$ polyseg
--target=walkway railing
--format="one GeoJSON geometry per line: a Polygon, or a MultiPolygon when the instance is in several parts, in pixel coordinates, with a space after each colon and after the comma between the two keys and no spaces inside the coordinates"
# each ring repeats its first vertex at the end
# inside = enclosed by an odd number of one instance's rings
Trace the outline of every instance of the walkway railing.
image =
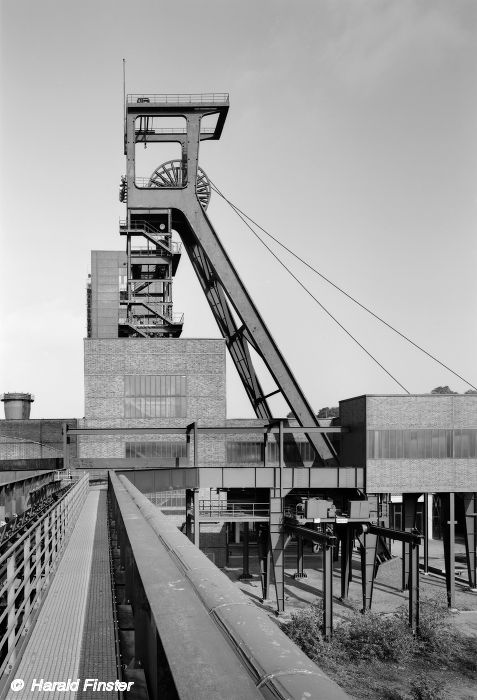
{"type": "Polygon", "coordinates": [[[0,557],[0,678],[8,674],[14,666],[21,643],[31,627],[38,612],[40,603],[48,587],[50,579],[58,563],[68,538],[86,498],[89,487],[89,478],[86,474],[78,482],[74,483],[63,497],[48,508],[0,557]]]}
{"type": "Polygon", "coordinates": [[[127,102],[131,103],[172,104],[229,104],[229,93],[202,93],[199,94],[127,94],[127,102]]]}
{"type": "Polygon", "coordinates": [[[248,516],[252,520],[258,518],[269,518],[270,508],[268,503],[228,503],[225,501],[199,499],[199,515],[202,517],[226,517],[232,519],[243,519],[248,516]]]}

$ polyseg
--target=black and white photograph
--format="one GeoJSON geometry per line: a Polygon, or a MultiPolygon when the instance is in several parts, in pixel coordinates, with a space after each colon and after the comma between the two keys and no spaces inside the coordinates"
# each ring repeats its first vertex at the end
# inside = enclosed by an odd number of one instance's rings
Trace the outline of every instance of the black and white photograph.
{"type": "Polygon", "coordinates": [[[477,700],[477,0],[0,0],[0,254],[1,266],[0,359],[0,700],[477,700]]]}

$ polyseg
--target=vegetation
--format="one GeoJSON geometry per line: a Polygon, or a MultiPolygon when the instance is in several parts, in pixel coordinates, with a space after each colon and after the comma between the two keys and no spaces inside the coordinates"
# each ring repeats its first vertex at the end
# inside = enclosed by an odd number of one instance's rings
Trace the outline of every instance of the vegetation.
{"type": "Polygon", "coordinates": [[[350,617],[338,626],[331,642],[326,642],[322,636],[322,611],[320,602],[293,614],[290,621],[282,624],[284,631],[310,658],[316,662],[354,697],[393,700],[443,700],[449,696],[446,690],[450,681],[467,686],[477,679],[477,639],[464,636],[453,627],[448,609],[432,599],[421,600],[420,633],[414,637],[407,623],[407,606],[392,614],[362,613],[353,610],[350,617]]]}

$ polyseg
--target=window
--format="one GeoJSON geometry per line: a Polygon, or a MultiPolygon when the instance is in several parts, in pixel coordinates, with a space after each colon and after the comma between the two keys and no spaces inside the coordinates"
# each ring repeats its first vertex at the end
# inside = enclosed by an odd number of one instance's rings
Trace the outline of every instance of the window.
{"type": "Polygon", "coordinates": [[[249,442],[241,441],[233,442],[231,441],[226,444],[227,450],[227,463],[245,462],[258,463],[263,462],[263,442],[249,442]]]}
{"type": "MultiPolygon", "coordinates": [[[[247,462],[252,463],[263,463],[264,459],[264,442],[230,441],[227,444],[227,463],[247,462]]],[[[315,458],[315,453],[314,449],[310,443],[304,441],[290,442],[284,441],[284,464],[302,464],[305,462],[313,462],[315,458]]],[[[275,441],[267,442],[267,462],[279,462],[279,443],[275,441]]]]}
{"type": "Polygon", "coordinates": [[[418,429],[414,430],[368,430],[368,459],[448,459],[453,457],[458,459],[477,458],[477,429],[457,429],[453,430],[445,429],[418,429]]]}
{"type": "Polygon", "coordinates": [[[182,375],[136,375],[125,377],[124,414],[126,418],[152,418],[157,417],[164,418],[185,417],[187,412],[186,397],[186,377],[182,375]]]}
{"type": "Polygon", "coordinates": [[[126,442],[126,458],[152,458],[168,460],[174,460],[177,458],[183,458],[187,457],[187,445],[185,442],[173,441],[162,441],[160,442],[148,441],[142,442],[126,442]]]}

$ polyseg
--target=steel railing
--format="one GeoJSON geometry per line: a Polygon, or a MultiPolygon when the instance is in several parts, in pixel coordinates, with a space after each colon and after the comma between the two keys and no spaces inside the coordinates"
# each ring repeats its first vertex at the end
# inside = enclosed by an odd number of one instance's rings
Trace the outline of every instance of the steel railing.
{"type": "MultiPolygon", "coordinates": [[[[140,129],[136,129],[135,132],[136,135],[146,135],[146,139],[149,134],[183,134],[187,133],[187,128],[156,128],[153,126],[146,130],[140,129]]],[[[212,134],[215,132],[215,128],[207,127],[200,127],[200,134],[212,134]]]]}
{"type": "Polygon", "coordinates": [[[49,507],[0,557],[0,599],[6,602],[0,614],[0,647],[3,651],[3,655],[0,659],[0,677],[7,675],[16,663],[17,647],[32,625],[49,584],[50,579],[59,561],[66,543],[83,505],[89,490],[89,476],[85,475],[71,487],[69,491],[58,501],[49,507]]]}
{"type": "Polygon", "coordinates": [[[127,101],[129,104],[141,102],[155,104],[211,104],[229,104],[229,93],[201,93],[199,94],[127,94],[127,101]]]}
{"type": "Polygon", "coordinates": [[[161,183],[156,179],[151,185],[151,178],[143,177],[135,177],[135,183],[136,187],[143,188],[159,189],[161,188],[176,189],[185,188],[186,184],[184,183],[177,184],[167,183],[161,183]]]}
{"type": "MultiPolygon", "coordinates": [[[[162,250],[153,248],[152,244],[149,246],[135,246],[131,251],[131,256],[151,255],[151,253],[160,254],[162,250]]],[[[178,254],[182,248],[182,244],[177,242],[172,242],[169,244],[164,241],[164,245],[168,247],[170,252],[174,254],[178,254]]]]}
{"type": "Polygon", "coordinates": [[[143,230],[151,234],[160,236],[165,237],[170,235],[168,232],[162,231],[153,226],[148,222],[144,220],[135,220],[128,226],[127,220],[123,220],[119,219],[120,228],[127,230],[143,230]]]}
{"type": "Polygon", "coordinates": [[[242,518],[249,515],[252,519],[256,517],[264,518],[269,517],[270,507],[268,503],[233,503],[217,500],[199,499],[199,512],[200,516],[221,517],[242,518]]]}

